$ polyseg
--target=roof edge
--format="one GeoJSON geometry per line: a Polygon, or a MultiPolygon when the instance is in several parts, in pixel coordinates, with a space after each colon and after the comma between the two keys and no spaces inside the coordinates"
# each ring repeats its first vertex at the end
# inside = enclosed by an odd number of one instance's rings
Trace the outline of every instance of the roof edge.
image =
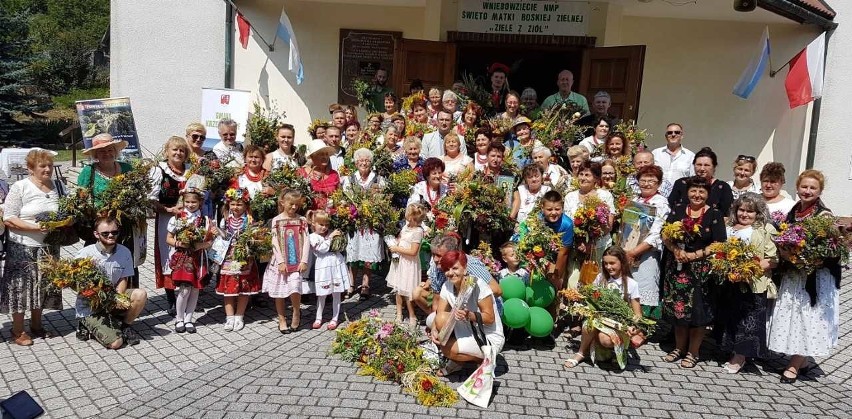
{"type": "MultiPolygon", "coordinates": [[[[760,0],[756,3],[761,8],[797,22],[804,24],[813,24],[822,28],[827,31],[835,29],[839,24],[833,22],[833,18],[836,13],[832,10],[821,11],[811,6],[806,7],[803,1],[799,0],[760,0]]],[[[826,7],[830,9],[827,4],[826,7]]]]}

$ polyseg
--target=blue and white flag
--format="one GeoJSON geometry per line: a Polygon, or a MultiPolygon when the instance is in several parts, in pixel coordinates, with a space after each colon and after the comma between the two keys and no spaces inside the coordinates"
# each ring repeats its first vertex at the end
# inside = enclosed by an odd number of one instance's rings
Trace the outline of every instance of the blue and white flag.
{"type": "Polygon", "coordinates": [[[743,72],[733,90],[733,94],[742,98],[747,99],[756,87],[765,72],[769,62],[770,50],[768,26],[766,26],[757,49],[758,54],[752,58],[748,66],[743,72]]]}
{"type": "Polygon", "coordinates": [[[289,43],[289,56],[288,69],[292,72],[296,74],[296,78],[297,84],[301,84],[304,77],[300,53],[294,30],[290,21],[284,9],[282,7],[282,11],[276,31],[276,36],[289,43]]]}

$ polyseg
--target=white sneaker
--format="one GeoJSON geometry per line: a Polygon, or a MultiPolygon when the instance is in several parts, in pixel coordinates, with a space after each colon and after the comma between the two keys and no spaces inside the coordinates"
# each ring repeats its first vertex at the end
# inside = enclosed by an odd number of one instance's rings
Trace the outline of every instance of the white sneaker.
{"type": "Polygon", "coordinates": [[[235,319],[234,322],[232,329],[234,331],[239,331],[243,329],[244,327],[244,322],[240,319],[235,319]]]}
{"type": "Polygon", "coordinates": [[[232,317],[228,317],[225,324],[224,325],[224,330],[226,331],[230,331],[234,330],[235,319],[232,317]]]}

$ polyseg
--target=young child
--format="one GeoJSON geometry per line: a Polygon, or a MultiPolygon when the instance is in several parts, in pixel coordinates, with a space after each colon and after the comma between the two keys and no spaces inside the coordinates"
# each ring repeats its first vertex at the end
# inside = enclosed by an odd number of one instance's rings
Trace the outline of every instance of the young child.
{"type": "Polygon", "coordinates": [[[339,252],[330,251],[332,240],[336,237],[342,235],[342,231],[336,230],[329,233],[330,216],[325,210],[316,210],[309,216],[313,232],[309,236],[310,246],[314,256],[314,270],[315,292],[317,300],[316,318],[311,328],[318,329],[322,326],[322,318],[327,294],[332,294],[332,318],[327,326],[327,330],[335,330],[338,325],[338,320],[341,303],[341,295],[349,286],[349,275],[344,256],[339,252]]]}
{"type": "Polygon", "coordinates": [[[216,289],[216,293],[223,296],[226,319],[224,327],[225,331],[241,331],[244,326],[243,318],[249,301],[249,296],[259,293],[261,286],[257,267],[255,260],[241,261],[234,260],[234,247],[237,238],[253,221],[249,213],[249,191],[244,188],[226,190],[225,196],[228,212],[227,217],[221,220],[219,228],[223,235],[231,236],[231,243],[220,270],[220,278],[216,289]]]}
{"type": "Polygon", "coordinates": [[[175,332],[180,333],[188,332],[193,333],[197,332],[192,320],[198,299],[199,291],[203,288],[202,279],[207,273],[205,250],[212,246],[212,235],[217,233],[209,218],[202,215],[201,206],[204,199],[204,191],[190,187],[182,191],[183,208],[179,214],[172,217],[169,221],[167,227],[167,243],[170,247],[169,258],[169,266],[171,270],[171,278],[177,290],[176,294],[176,315],[175,332]],[[200,231],[202,236],[197,242],[191,243],[180,242],[177,237],[184,228],[194,228],[200,231]]]}
{"type": "Polygon", "coordinates": [[[299,328],[300,321],[300,312],[302,279],[307,276],[309,265],[309,256],[308,229],[307,220],[298,214],[298,209],[303,205],[303,197],[299,191],[291,189],[286,189],[278,196],[278,206],[279,214],[271,220],[273,254],[264,274],[262,292],[268,293],[270,297],[274,299],[278,316],[278,331],[285,335],[299,328]],[[291,299],[292,311],[292,323],[288,327],[285,310],[287,297],[291,299]]]}
{"type": "Polygon", "coordinates": [[[561,234],[562,246],[559,250],[555,266],[555,271],[548,274],[548,278],[557,290],[563,289],[564,277],[569,255],[570,249],[573,244],[574,229],[572,219],[564,213],[563,207],[564,203],[562,195],[559,192],[551,190],[544,194],[541,200],[542,214],[545,224],[556,233],[561,234]]]}
{"type": "Polygon", "coordinates": [[[414,203],[407,205],[405,216],[406,224],[399,234],[397,243],[389,246],[388,250],[401,256],[392,264],[386,282],[396,291],[396,308],[397,312],[396,319],[399,324],[403,321],[402,305],[404,300],[409,314],[409,323],[412,327],[416,326],[417,322],[412,301],[413,292],[420,283],[421,278],[420,245],[424,235],[424,231],[421,225],[427,214],[427,209],[422,205],[414,203]]]}
{"type": "Polygon", "coordinates": [[[517,243],[507,242],[500,247],[501,256],[506,265],[507,266],[499,271],[499,280],[501,280],[508,276],[517,276],[521,278],[525,284],[529,285],[530,274],[528,270],[520,267],[520,261],[517,252],[517,243]]]}
{"type": "MultiPolygon", "coordinates": [[[[604,251],[602,259],[602,271],[594,280],[593,285],[597,287],[604,287],[616,290],[623,294],[624,301],[628,302],[636,318],[643,318],[640,303],[639,283],[629,276],[630,268],[625,251],[617,246],[611,246],[604,251]]],[[[573,358],[567,360],[564,365],[568,368],[572,368],[576,366],[586,358],[591,357],[593,362],[596,357],[603,355],[617,345],[621,345],[639,335],[639,331],[633,328],[629,329],[627,335],[623,336],[613,329],[605,330],[599,330],[590,326],[587,321],[583,328],[580,348],[573,358]],[[596,353],[590,353],[593,349],[596,353]]],[[[626,357],[626,352],[617,351],[618,363],[623,367],[626,357]]]]}
{"type": "Polygon", "coordinates": [[[523,169],[522,174],[524,180],[524,184],[520,185],[514,193],[514,197],[512,201],[511,217],[516,220],[516,224],[520,224],[526,220],[541,197],[552,188],[547,185],[543,185],[543,173],[541,168],[535,164],[530,164],[523,169]]]}

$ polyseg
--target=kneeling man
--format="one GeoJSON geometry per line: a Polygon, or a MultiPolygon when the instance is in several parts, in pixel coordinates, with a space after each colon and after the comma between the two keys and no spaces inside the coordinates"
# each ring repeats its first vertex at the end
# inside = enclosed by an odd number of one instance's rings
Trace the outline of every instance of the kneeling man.
{"type": "Polygon", "coordinates": [[[130,298],[130,308],[126,310],[115,310],[111,312],[92,312],[88,299],[78,295],[76,305],[76,316],[79,322],[77,336],[85,341],[91,336],[106,348],[119,350],[124,344],[135,345],[139,343],[140,339],[130,326],[144,308],[147,301],[147,292],[143,289],[128,289],[128,278],[134,275],[133,257],[128,248],[118,243],[120,229],[115,218],[101,217],[96,220],[94,234],[97,242],[80,250],[76,256],[78,258],[92,258],[110,279],[117,293],[127,294],[130,298]]]}

